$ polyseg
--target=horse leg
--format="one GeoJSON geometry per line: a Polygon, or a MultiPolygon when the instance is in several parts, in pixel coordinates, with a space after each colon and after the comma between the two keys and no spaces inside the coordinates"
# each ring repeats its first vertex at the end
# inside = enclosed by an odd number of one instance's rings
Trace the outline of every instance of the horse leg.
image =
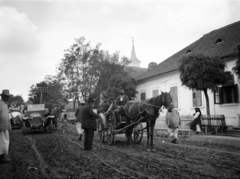
{"type": "MultiPolygon", "coordinates": [[[[130,142],[130,132],[131,134],[130,128],[127,128],[125,132],[127,140],[127,142],[131,143],[130,142]]],[[[126,119],[126,125],[129,125],[130,124],[129,120],[126,119]]]]}
{"type": "Polygon", "coordinates": [[[152,151],[156,151],[157,150],[153,148],[154,146],[153,145],[153,141],[154,129],[156,120],[151,120],[151,145],[150,143],[151,149],[152,151]]]}
{"type": "MultiPolygon", "coordinates": [[[[126,133],[127,141],[129,144],[132,144],[132,133],[133,127],[131,126],[132,127],[128,127],[125,132],[126,133]]],[[[127,118],[125,118],[126,122],[126,125],[129,125],[131,122],[131,120],[127,118]]]]}
{"type": "MultiPolygon", "coordinates": [[[[150,130],[149,132],[150,126],[149,121],[146,122],[147,134],[147,148],[149,148],[149,142],[150,134],[150,130]]],[[[149,149],[147,149],[147,151],[152,151],[149,149]]]]}

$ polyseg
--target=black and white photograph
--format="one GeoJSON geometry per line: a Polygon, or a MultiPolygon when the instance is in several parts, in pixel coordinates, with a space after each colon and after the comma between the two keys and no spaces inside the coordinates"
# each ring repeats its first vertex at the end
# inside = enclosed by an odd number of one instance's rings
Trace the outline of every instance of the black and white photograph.
{"type": "Polygon", "coordinates": [[[0,0],[0,179],[240,179],[240,0],[0,0]]]}

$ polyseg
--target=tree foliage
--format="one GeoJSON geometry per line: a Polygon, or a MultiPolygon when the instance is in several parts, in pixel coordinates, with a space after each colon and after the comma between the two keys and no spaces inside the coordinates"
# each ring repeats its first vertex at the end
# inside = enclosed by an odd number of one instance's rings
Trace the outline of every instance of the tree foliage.
{"type": "MultiPolygon", "coordinates": [[[[37,84],[44,84],[48,89],[48,91],[42,93],[42,103],[45,104],[46,108],[47,107],[53,108],[51,107],[55,104],[62,106],[68,101],[64,101],[64,99],[63,86],[59,80],[56,76],[46,76],[44,81],[43,81],[37,84]]],[[[36,83],[36,85],[32,85],[30,88],[29,98],[33,103],[34,104],[39,104],[40,102],[41,95],[41,91],[38,90],[37,85],[36,83]]]]}
{"type": "Polygon", "coordinates": [[[126,57],[120,57],[119,53],[110,54],[106,51],[100,50],[100,43],[93,48],[91,47],[90,42],[85,44],[85,37],[80,37],[82,38],[75,39],[75,43],[67,50],[59,66],[58,71],[59,71],[58,76],[59,79],[63,81],[64,89],[68,98],[74,99],[74,108],[75,106],[75,101],[79,101],[79,98],[87,101],[87,97],[91,95],[95,95],[95,97],[100,98],[101,93],[107,89],[108,83],[112,75],[115,74],[122,73],[124,70],[124,65],[130,62],[128,60],[126,57]]]}
{"type": "Polygon", "coordinates": [[[107,87],[106,94],[108,94],[104,97],[108,98],[111,97],[115,98],[119,95],[118,94],[119,89],[124,89],[126,95],[131,99],[135,98],[137,93],[136,88],[137,83],[135,79],[130,76],[129,75],[127,72],[124,72],[124,73],[113,75],[110,80],[108,84],[108,89],[107,87]]]}
{"type": "Polygon", "coordinates": [[[206,98],[207,108],[207,114],[210,115],[209,104],[209,100],[207,92],[208,89],[212,91],[215,91],[219,85],[223,84],[228,80],[230,76],[230,72],[225,72],[226,65],[224,61],[222,59],[215,57],[216,58],[212,58],[199,54],[192,54],[194,55],[185,56],[181,59],[179,69],[178,69],[180,73],[180,78],[183,86],[184,85],[188,87],[188,88],[193,89],[200,90],[204,92],[206,98]]]}
{"type": "Polygon", "coordinates": [[[10,96],[9,100],[8,101],[9,104],[12,104],[16,106],[19,106],[24,104],[24,101],[21,95],[17,95],[15,96],[10,96]]]}
{"type": "Polygon", "coordinates": [[[94,69],[89,68],[93,62],[94,58],[91,58],[92,55],[97,53],[98,51],[99,43],[96,47],[96,49],[91,49],[90,44],[91,43],[85,43],[85,39],[86,38],[82,37],[81,38],[75,39],[75,43],[68,49],[66,51],[58,69],[58,75],[59,79],[63,82],[64,88],[66,95],[69,99],[73,99],[77,100],[80,95],[85,100],[88,94],[93,92],[92,86],[95,85],[97,79],[93,76],[94,71],[92,70],[94,69]]]}
{"type": "Polygon", "coordinates": [[[238,47],[238,59],[235,64],[235,65],[232,69],[234,73],[238,76],[238,79],[240,79],[240,44],[238,47]]]}

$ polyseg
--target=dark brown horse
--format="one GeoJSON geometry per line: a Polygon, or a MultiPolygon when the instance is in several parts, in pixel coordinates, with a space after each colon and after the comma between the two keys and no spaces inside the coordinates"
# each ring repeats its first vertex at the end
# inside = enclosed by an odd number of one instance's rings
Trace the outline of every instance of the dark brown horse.
{"type": "MultiPolygon", "coordinates": [[[[142,122],[146,122],[147,134],[147,145],[149,148],[149,138],[151,137],[150,147],[153,149],[153,137],[155,124],[156,120],[160,114],[161,108],[164,107],[168,109],[172,109],[171,108],[172,99],[170,93],[162,92],[161,93],[161,94],[157,96],[140,102],[134,101],[130,101],[126,104],[125,109],[125,117],[127,125],[137,121],[142,122]]],[[[127,128],[126,133],[127,138],[130,143],[132,143],[132,135],[133,127],[135,126],[130,126],[132,127],[127,128]]]]}

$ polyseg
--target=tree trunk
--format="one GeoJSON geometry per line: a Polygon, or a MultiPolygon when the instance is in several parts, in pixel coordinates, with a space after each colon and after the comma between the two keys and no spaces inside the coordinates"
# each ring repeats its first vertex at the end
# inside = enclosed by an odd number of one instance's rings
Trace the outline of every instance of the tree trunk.
{"type": "Polygon", "coordinates": [[[206,101],[206,112],[208,116],[210,116],[210,112],[209,99],[207,91],[207,89],[204,89],[203,91],[205,95],[206,101]]]}
{"type": "Polygon", "coordinates": [[[73,109],[75,112],[75,109],[76,97],[74,97],[73,105],[73,109]]]}
{"type": "Polygon", "coordinates": [[[80,104],[79,96],[77,98],[78,106],[79,108],[80,104]]]}

